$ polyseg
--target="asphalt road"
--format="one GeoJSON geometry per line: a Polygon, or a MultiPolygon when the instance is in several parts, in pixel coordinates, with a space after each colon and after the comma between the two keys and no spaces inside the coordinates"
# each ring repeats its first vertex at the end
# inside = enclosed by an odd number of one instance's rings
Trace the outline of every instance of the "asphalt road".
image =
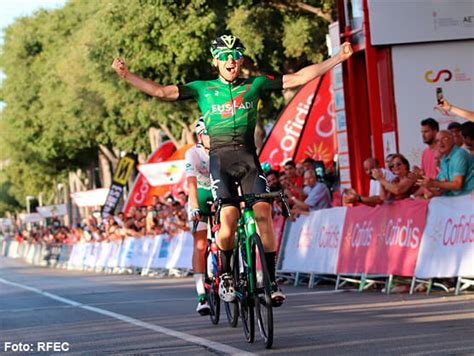
{"type": "Polygon", "coordinates": [[[208,317],[200,317],[195,311],[195,295],[192,278],[155,278],[130,275],[110,275],[34,267],[20,261],[0,257],[0,349],[3,353],[15,355],[52,354],[107,354],[164,355],[191,354],[204,355],[213,354],[242,353],[288,355],[302,354],[313,355],[381,355],[385,354],[440,355],[474,355],[474,293],[455,296],[438,293],[412,295],[404,294],[384,295],[377,291],[360,293],[284,286],[288,299],[284,306],[275,311],[275,342],[272,350],[266,350],[258,338],[254,344],[246,344],[240,325],[233,330],[223,321],[217,326],[212,326],[208,317]],[[30,347],[30,351],[13,352],[30,347]],[[49,346],[50,352],[38,352],[39,348],[46,351],[49,346]]]}

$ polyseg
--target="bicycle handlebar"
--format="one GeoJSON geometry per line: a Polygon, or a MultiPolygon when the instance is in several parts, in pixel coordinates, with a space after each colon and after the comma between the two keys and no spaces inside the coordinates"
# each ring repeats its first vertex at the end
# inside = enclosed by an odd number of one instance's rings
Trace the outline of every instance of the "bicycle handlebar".
{"type": "MultiPolygon", "coordinates": [[[[290,210],[288,205],[286,201],[286,197],[283,191],[278,191],[274,192],[256,194],[250,193],[252,194],[245,194],[241,196],[234,197],[228,198],[219,198],[217,202],[218,212],[220,212],[220,209],[223,204],[239,204],[243,202],[247,204],[251,204],[259,200],[263,199],[267,200],[270,199],[279,198],[280,205],[282,209],[282,214],[285,218],[290,216],[290,210]]],[[[219,215],[216,213],[217,217],[219,215]]]]}
{"type": "MultiPolygon", "coordinates": [[[[216,203],[214,203],[217,207],[217,211],[214,213],[205,213],[201,212],[201,215],[209,217],[211,219],[215,214],[216,220],[215,224],[219,224],[220,214],[220,210],[223,204],[239,204],[243,202],[247,204],[251,204],[259,200],[265,199],[266,200],[270,199],[279,198],[280,207],[282,208],[282,215],[286,218],[290,217],[290,209],[286,201],[286,197],[283,191],[279,191],[275,192],[272,192],[256,194],[245,194],[241,196],[226,198],[219,198],[216,203]]],[[[192,230],[193,234],[195,233],[198,225],[199,221],[194,221],[192,230]]],[[[207,203],[209,206],[214,205],[209,200],[207,203]]]]}

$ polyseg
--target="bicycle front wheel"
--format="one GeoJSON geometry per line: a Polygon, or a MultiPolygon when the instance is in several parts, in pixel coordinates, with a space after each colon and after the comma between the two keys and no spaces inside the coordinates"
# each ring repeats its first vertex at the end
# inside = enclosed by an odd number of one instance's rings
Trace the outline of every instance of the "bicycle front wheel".
{"type": "Polygon", "coordinates": [[[271,348],[273,341],[273,312],[271,296],[271,282],[269,273],[261,240],[258,234],[254,234],[252,237],[252,243],[254,244],[256,252],[255,264],[256,274],[256,282],[255,305],[257,320],[261,336],[264,341],[266,348],[271,348]]]}
{"type": "Polygon", "coordinates": [[[244,255],[241,259],[237,258],[234,263],[234,276],[236,283],[237,290],[236,291],[238,306],[238,312],[241,320],[245,338],[248,343],[253,343],[255,334],[255,325],[254,302],[250,289],[250,282],[249,278],[254,278],[254,274],[248,272],[252,269],[248,269],[254,264],[255,259],[252,259],[252,263],[249,267],[244,255]]]}

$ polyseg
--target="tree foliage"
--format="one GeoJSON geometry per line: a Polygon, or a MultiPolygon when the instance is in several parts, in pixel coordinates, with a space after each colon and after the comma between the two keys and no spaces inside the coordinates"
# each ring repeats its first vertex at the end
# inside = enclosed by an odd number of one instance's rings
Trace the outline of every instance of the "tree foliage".
{"type": "MultiPolygon", "coordinates": [[[[96,165],[99,146],[122,151],[149,153],[148,130],[152,127],[165,126],[179,138],[183,124],[192,123],[199,115],[197,105],[193,102],[169,103],[156,100],[134,89],[116,76],[110,66],[114,56],[124,56],[132,72],[163,84],[185,83],[192,80],[216,77],[209,53],[209,42],[219,34],[231,32],[240,37],[246,46],[246,74],[292,72],[311,62],[320,62],[326,54],[324,41],[329,19],[334,17],[334,2],[329,0],[296,1],[204,0],[170,1],[152,0],[122,1],[69,0],[63,8],[52,11],[38,11],[32,16],[19,19],[6,29],[0,55],[0,66],[6,77],[1,84],[0,98],[6,104],[0,115],[0,160],[8,159],[10,163],[3,169],[8,179],[8,191],[19,201],[24,201],[24,196],[50,190],[72,170],[96,165]]],[[[261,116],[265,119],[274,119],[283,105],[282,98],[266,100],[261,116]]]]}

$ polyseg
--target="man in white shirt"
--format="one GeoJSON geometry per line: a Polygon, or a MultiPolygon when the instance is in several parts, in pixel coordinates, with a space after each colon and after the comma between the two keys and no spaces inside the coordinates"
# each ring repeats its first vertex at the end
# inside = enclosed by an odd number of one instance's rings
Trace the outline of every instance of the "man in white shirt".
{"type": "MultiPolygon", "coordinates": [[[[372,177],[372,169],[380,169],[380,164],[376,158],[367,158],[363,163],[363,167],[365,172],[370,178],[370,187],[368,196],[364,196],[358,193],[353,189],[349,189],[345,190],[344,202],[349,204],[360,203],[370,206],[374,206],[382,203],[383,202],[380,196],[380,182],[376,180],[372,177]]],[[[383,168],[381,170],[384,176],[387,181],[392,182],[396,177],[391,171],[383,168]]]]}

